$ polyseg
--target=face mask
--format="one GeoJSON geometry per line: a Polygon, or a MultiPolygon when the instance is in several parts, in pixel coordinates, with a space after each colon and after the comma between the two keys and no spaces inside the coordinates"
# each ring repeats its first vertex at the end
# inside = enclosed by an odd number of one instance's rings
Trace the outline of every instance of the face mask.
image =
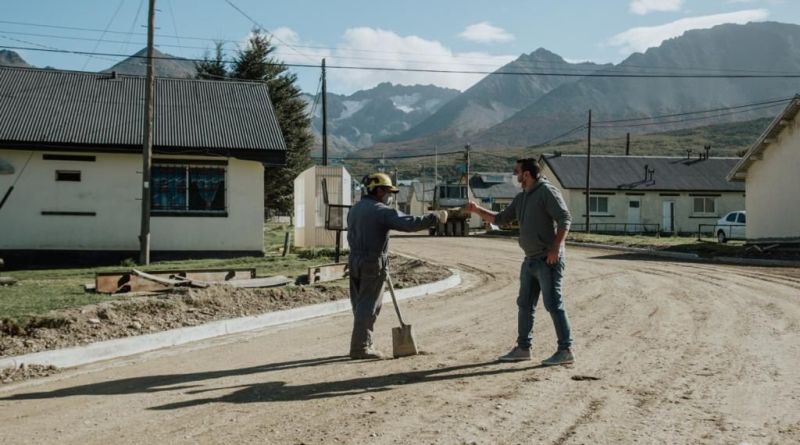
{"type": "Polygon", "coordinates": [[[382,202],[387,205],[390,206],[392,205],[394,201],[394,197],[393,194],[390,194],[388,193],[384,195],[382,199],[382,202]]]}

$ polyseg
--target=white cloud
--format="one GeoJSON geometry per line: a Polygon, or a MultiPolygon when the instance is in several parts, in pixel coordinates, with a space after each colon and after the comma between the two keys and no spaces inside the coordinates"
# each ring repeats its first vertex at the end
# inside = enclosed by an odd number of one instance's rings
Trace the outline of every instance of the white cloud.
{"type": "Polygon", "coordinates": [[[621,54],[628,54],[632,52],[642,52],[651,47],[659,46],[664,40],[682,35],[685,31],[693,29],[705,29],[725,23],[743,24],[748,22],[765,20],[770,13],[764,9],[754,9],[722,14],[686,18],[658,26],[633,28],[611,37],[608,42],[611,46],[619,46],[621,54]]]}
{"type": "Polygon", "coordinates": [[[656,11],[679,11],[684,3],[684,0],[632,0],[629,6],[629,10],[633,13],[639,15],[644,15],[656,11]]]}
{"type": "Polygon", "coordinates": [[[467,26],[464,31],[459,34],[460,37],[466,40],[481,43],[508,42],[514,40],[514,36],[503,29],[492,25],[488,22],[481,22],[467,26]]]}
{"type": "MultiPolygon", "coordinates": [[[[390,31],[376,28],[360,27],[346,30],[340,41],[334,48],[326,49],[315,48],[313,42],[305,42],[300,38],[292,38],[290,33],[281,34],[280,38],[293,46],[293,50],[275,41],[277,48],[275,55],[286,63],[318,63],[323,56],[329,66],[349,66],[357,69],[346,69],[332,68],[328,70],[328,90],[342,94],[349,94],[357,90],[368,89],[382,82],[407,85],[420,84],[429,84],[461,90],[467,89],[486,74],[414,72],[393,70],[412,69],[491,72],[517,58],[517,55],[494,55],[481,52],[459,53],[454,52],[437,41],[427,40],[417,36],[402,36],[390,31]],[[372,70],[358,69],[366,67],[383,67],[387,70],[372,70]]],[[[317,70],[315,78],[319,75],[317,70]]]]}

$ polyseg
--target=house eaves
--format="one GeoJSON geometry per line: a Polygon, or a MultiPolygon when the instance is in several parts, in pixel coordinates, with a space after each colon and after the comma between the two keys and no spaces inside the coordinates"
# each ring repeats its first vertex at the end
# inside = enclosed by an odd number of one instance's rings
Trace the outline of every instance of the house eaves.
{"type": "Polygon", "coordinates": [[[747,151],[726,177],[727,181],[734,181],[738,182],[745,181],[747,172],[751,165],[762,158],[764,150],[777,139],[778,136],[784,129],[796,116],[800,110],[800,96],[795,96],[794,98],[780,114],[773,120],[767,128],[751,147],[747,151]]]}

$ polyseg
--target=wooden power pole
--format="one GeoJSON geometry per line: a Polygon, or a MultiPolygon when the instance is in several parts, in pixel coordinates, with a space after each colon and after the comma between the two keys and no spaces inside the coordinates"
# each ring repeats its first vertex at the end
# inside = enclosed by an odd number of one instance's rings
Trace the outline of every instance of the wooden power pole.
{"type": "Polygon", "coordinates": [[[322,166],[328,166],[328,154],[327,131],[327,98],[326,75],[326,62],[324,58],[322,60],[322,79],[321,83],[322,105],[322,166]]]}
{"type": "Polygon", "coordinates": [[[586,233],[590,233],[590,215],[591,211],[590,206],[590,183],[591,161],[591,139],[592,117],[592,113],[589,109],[588,120],[587,159],[586,174],[586,180],[585,193],[586,197],[585,230],[586,233]]]}
{"type": "Polygon", "coordinates": [[[143,150],[142,193],[141,227],[139,239],[140,243],[140,251],[139,264],[146,265],[150,263],[150,222],[151,200],[151,158],[153,142],[154,108],[154,93],[155,89],[154,68],[154,38],[155,0],[149,0],[149,5],[147,35],[147,63],[145,97],[145,116],[143,150]]]}

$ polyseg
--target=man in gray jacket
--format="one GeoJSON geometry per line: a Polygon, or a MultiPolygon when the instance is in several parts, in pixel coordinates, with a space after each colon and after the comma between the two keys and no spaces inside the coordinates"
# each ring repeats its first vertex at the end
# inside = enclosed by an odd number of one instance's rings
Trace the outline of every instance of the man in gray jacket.
{"type": "Polygon", "coordinates": [[[490,223],[505,224],[517,219],[519,226],[519,244],[525,254],[520,273],[520,288],[517,300],[518,310],[518,332],[517,345],[507,354],[500,357],[500,361],[515,361],[530,360],[536,306],[541,292],[546,310],[550,313],[557,334],[558,346],[556,353],[541,363],[548,365],[559,365],[573,363],[571,328],[562,295],[562,282],[564,267],[564,244],[571,221],[571,216],[560,192],[557,188],[541,177],[541,167],[534,158],[518,159],[514,172],[523,189],[507,208],[498,213],[482,208],[472,201],[468,205],[468,209],[490,223]]]}
{"type": "Polygon", "coordinates": [[[447,214],[444,210],[434,212],[423,217],[417,217],[406,215],[389,206],[391,199],[399,190],[393,185],[389,176],[384,173],[375,173],[364,178],[363,184],[368,193],[352,207],[348,215],[349,270],[350,278],[350,296],[354,318],[350,349],[350,358],[355,359],[382,359],[384,354],[374,348],[372,338],[374,325],[381,308],[384,282],[386,277],[388,243],[390,229],[412,233],[447,221],[447,214]]]}

